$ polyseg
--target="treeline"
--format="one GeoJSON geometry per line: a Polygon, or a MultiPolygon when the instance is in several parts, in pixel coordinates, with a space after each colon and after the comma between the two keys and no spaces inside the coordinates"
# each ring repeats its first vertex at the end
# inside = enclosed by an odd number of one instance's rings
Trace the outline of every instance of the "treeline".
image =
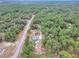
{"type": "Polygon", "coordinates": [[[79,57],[79,9],[78,5],[48,5],[47,8],[41,11],[39,12],[41,13],[38,13],[33,22],[33,26],[31,26],[33,30],[34,28],[36,29],[40,29],[42,32],[44,36],[44,38],[42,40],[42,44],[45,49],[46,47],[46,51],[48,58],[49,56],[51,57],[55,57],[53,56],[60,57],[70,57],[68,58],[75,57],[79,57]],[[38,27],[40,26],[41,28],[38,27]]]}
{"type": "Polygon", "coordinates": [[[12,4],[7,5],[9,4],[1,4],[0,7],[0,33],[5,33],[5,41],[11,41],[11,42],[15,41],[16,35],[17,34],[22,31],[24,27],[27,23],[27,20],[30,20],[32,16],[32,14],[34,14],[40,11],[42,9],[41,5],[40,7],[31,5],[20,5],[14,4],[16,5],[12,4]]]}

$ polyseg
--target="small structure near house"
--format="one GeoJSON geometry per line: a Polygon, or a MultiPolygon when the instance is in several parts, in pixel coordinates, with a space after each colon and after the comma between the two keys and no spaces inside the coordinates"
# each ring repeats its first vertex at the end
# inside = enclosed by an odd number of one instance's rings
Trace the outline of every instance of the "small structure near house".
{"type": "Polygon", "coordinates": [[[5,33],[0,33],[0,42],[4,41],[5,39],[5,33]]]}

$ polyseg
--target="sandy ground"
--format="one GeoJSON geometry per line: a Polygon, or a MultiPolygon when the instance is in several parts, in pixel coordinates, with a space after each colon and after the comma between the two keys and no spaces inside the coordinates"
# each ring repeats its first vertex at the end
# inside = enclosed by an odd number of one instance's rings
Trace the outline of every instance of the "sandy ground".
{"type": "Polygon", "coordinates": [[[35,50],[34,54],[44,54],[45,52],[45,50],[42,46],[41,41],[39,41],[39,42],[35,44],[35,50]]]}
{"type": "Polygon", "coordinates": [[[7,42],[4,42],[0,43],[0,50],[1,48],[0,54],[0,58],[2,58],[10,56],[13,52],[13,51],[16,46],[16,44],[14,43],[7,42]]]}
{"type": "Polygon", "coordinates": [[[18,35],[17,33],[16,39],[18,39],[16,41],[12,43],[13,42],[1,42],[0,45],[0,49],[2,49],[0,52],[0,58],[7,58],[11,56],[13,54],[16,47],[16,46],[20,40],[21,36],[21,31],[18,35]]]}

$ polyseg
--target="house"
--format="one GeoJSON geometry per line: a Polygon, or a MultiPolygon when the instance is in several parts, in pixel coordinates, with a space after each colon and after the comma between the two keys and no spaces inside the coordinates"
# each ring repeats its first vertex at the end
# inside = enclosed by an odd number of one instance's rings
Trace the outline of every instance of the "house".
{"type": "Polygon", "coordinates": [[[29,36],[32,42],[33,41],[35,42],[38,41],[42,38],[41,36],[41,32],[36,30],[34,30],[30,32],[30,36],[29,36]]]}
{"type": "Polygon", "coordinates": [[[39,40],[40,39],[39,35],[40,36],[39,34],[35,34],[33,35],[32,36],[32,40],[35,41],[39,40]]]}

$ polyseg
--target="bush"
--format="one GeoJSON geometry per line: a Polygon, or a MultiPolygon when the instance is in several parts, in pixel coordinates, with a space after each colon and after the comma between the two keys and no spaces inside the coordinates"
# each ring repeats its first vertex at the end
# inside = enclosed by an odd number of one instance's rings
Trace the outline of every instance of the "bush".
{"type": "Polygon", "coordinates": [[[59,54],[61,58],[72,58],[71,54],[70,54],[66,51],[61,51],[59,54]]]}

